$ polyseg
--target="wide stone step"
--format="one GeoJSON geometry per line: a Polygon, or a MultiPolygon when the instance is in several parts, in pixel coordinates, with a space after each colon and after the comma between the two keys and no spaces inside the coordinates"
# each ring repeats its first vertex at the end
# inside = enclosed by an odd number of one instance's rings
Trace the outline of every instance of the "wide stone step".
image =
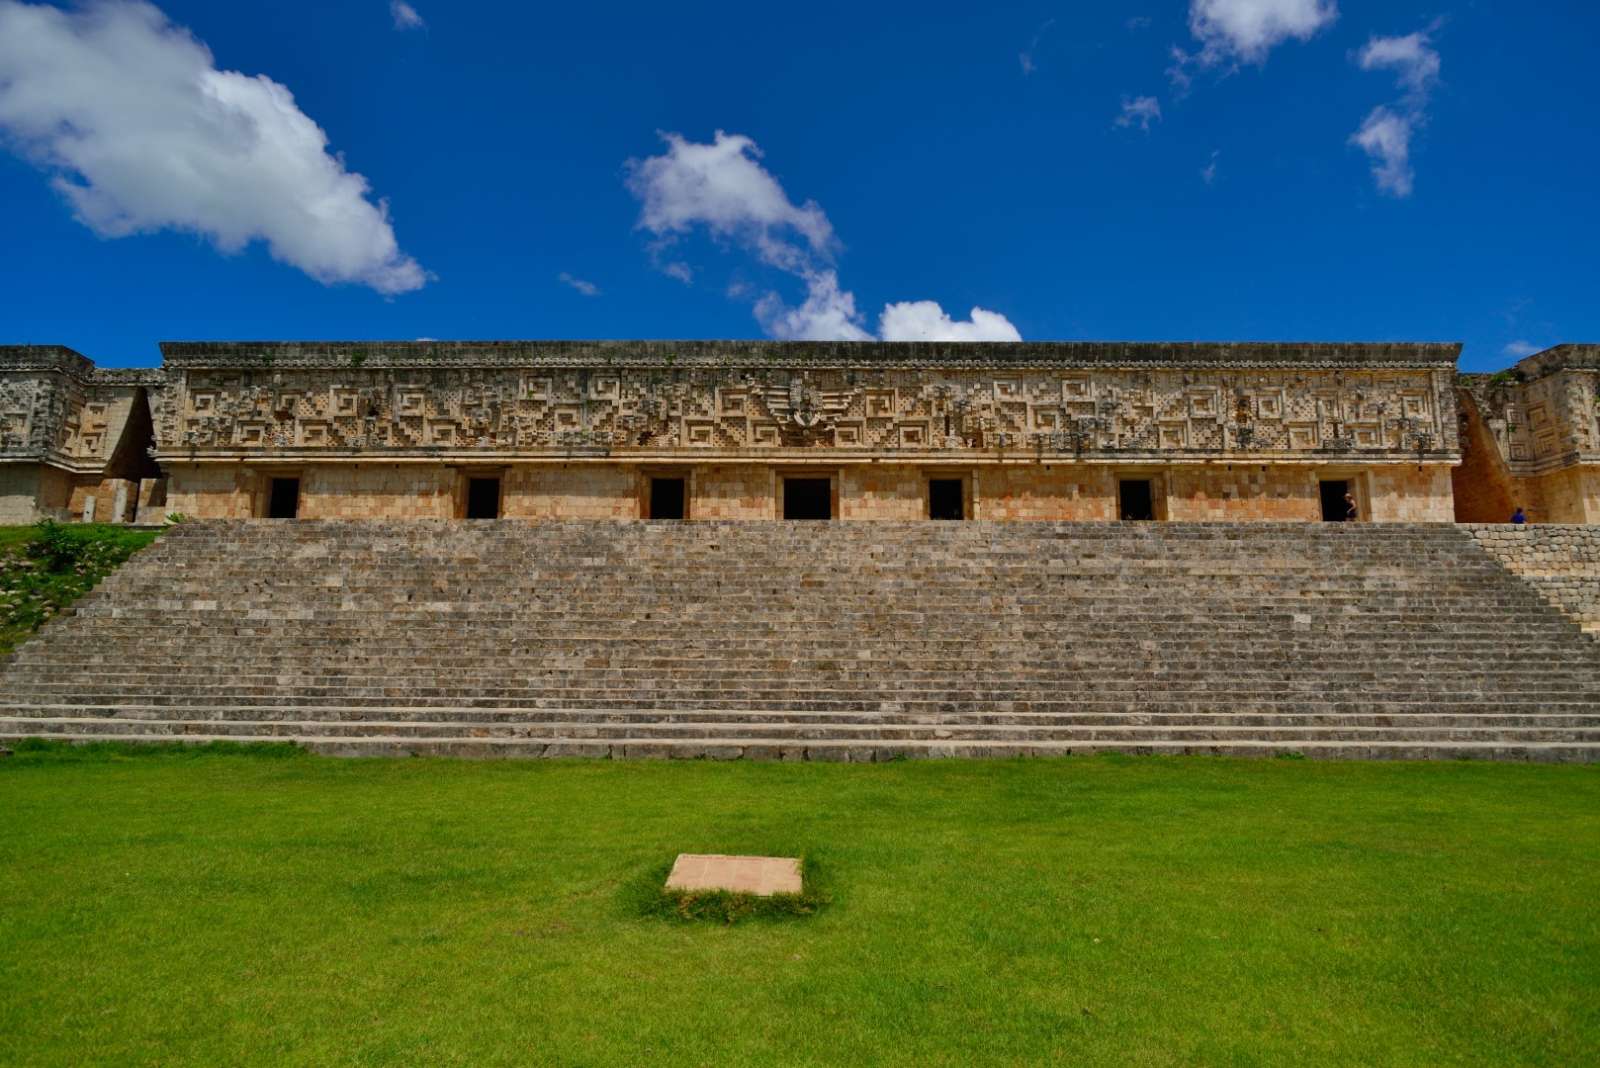
{"type": "MultiPolygon", "coordinates": [[[[803,691],[817,696],[830,692],[934,695],[979,700],[1018,695],[1085,694],[1104,692],[1133,661],[1066,671],[987,677],[959,670],[902,670],[891,668],[786,669],[781,665],[735,668],[685,666],[649,669],[627,667],[555,668],[533,660],[521,671],[505,669],[441,679],[439,671],[350,673],[350,664],[338,665],[339,674],[308,671],[246,673],[239,671],[196,682],[175,678],[170,670],[132,673],[102,671],[95,674],[97,686],[123,693],[156,692],[174,695],[204,693],[234,695],[290,689],[303,693],[358,693],[368,696],[479,694],[495,692],[553,695],[568,691],[601,689],[736,692],[803,691]]],[[[1230,673],[1226,693],[1238,694],[1258,691],[1319,693],[1342,685],[1359,685],[1368,697],[1393,691],[1411,695],[1424,680],[1433,695],[1512,688],[1524,698],[1575,692],[1600,694],[1600,671],[1486,670],[1481,664],[1421,673],[1412,665],[1396,664],[1397,671],[1291,668],[1230,673]]],[[[1166,663],[1151,667],[1148,677],[1162,683],[1165,695],[1220,692],[1214,674],[1204,666],[1166,663]]],[[[83,687],[83,681],[61,671],[18,669],[9,674],[10,693],[83,687]]]]}
{"type": "MultiPolygon", "coordinates": [[[[570,710],[429,706],[300,706],[218,705],[184,709],[185,722],[215,721],[442,722],[465,725],[515,723],[573,724],[770,723],[827,726],[831,724],[946,726],[956,724],[1033,727],[1110,727],[1132,725],[1184,727],[1307,727],[1330,728],[1391,727],[1432,728],[1600,728],[1600,709],[1580,714],[1524,713],[1453,713],[1433,711],[1397,714],[1188,712],[1087,713],[991,712],[964,715],[864,712],[811,712],[779,707],[746,712],[700,708],[670,713],[599,707],[570,710]]],[[[112,708],[65,704],[22,704],[0,702],[0,715],[22,720],[40,718],[75,720],[167,720],[173,716],[170,706],[121,704],[112,708]]]]}
{"type": "MultiPolygon", "coordinates": [[[[176,740],[197,744],[218,741],[294,742],[312,751],[337,756],[422,756],[484,758],[697,759],[801,760],[869,763],[903,759],[1057,757],[1113,752],[1136,755],[1262,757],[1290,754],[1319,759],[1370,760],[1446,760],[1479,759],[1550,762],[1593,762],[1600,759],[1600,746],[1558,742],[1508,744],[1492,742],[1279,742],[1243,739],[1226,742],[1000,742],[940,740],[925,742],[870,743],[850,740],[809,741],[800,743],[713,738],[679,741],[636,739],[601,741],[578,738],[503,740],[464,737],[420,739],[390,736],[285,738],[276,736],[185,735],[180,739],[165,735],[129,733],[107,735],[62,733],[57,739],[80,743],[169,743],[176,740]]],[[[30,736],[0,734],[0,742],[14,742],[30,736]]]]}
{"type": "MultiPolygon", "coordinates": [[[[546,698],[610,692],[629,696],[644,694],[680,699],[697,696],[759,698],[929,699],[977,702],[1019,699],[1085,699],[1118,694],[1115,675],[1091,674],[1028,684],[1018,680],[980,685],[954,674],[942,680],[897,679],[890,676],[851,680],[808,673],[708,680],[686,672],[667,676],[546,678],[537,675],[444,684],[397,679],[329,680],[302,674],[251,683],[231,678],[205,682],[174,681],[172,677],[99,678],[100,691],[131,696],[145,692],[178,699],[192,696],[230,698],[291,692],[311,698],[345,696],[366,699],[444,698],[492,696],[546,698]]],[[[1375,701],[1408,699],[1425,683],[1430,699],[1476,698],[1487,692],[1512,691],[1523,702],[1600,695],[1600,680],[1592,675],[1569,677],[1533,672],[1520,676],[1444,675],[1381,676],[1370,674],[1348,674],[1285,679],[1269,674],[1232,675],[1222,686],[1208,673],[1197,671],[1156,672],[1150,677],[1162,683],[1161,700],[1212,698],[1220,700],[1288,694],[1307,697],[1339,692],[1340,686],[1359,686],[1362,698],[1375,701]]],[[[84,690],[82,681],[49,676],[40,679],[16,678],[7,691],[10,696],[84,690]]]]}
{"type": "MultiPolygon", "coordinates": [[[[793,742],[852,740],[879,742],[929,741],[1094,742],[1227,742],[1239,739],[1279,742],[1489,742],[1505,744],[1548,742],[1600,745],[1600,721],[1588,728],[1305,727],[1129,725],[1097,727],[1054,727],[959,724],[935,726],[894,723],[817,725],[691,722],[614,724],[595,722],[483,724],[465,730],[460,723],[375,721],[356,722],[275,720],[269,721],[173,720],[139,720],[139,729],[144,734],[292,738],[365,737],[444,738],[467,736],[489,739],[578,738],[611,741],[634,738],[667,741],[718,739],[793,742]]],[[[0,718],[0,734],[34,732],[43,737],[61,734],[124,734],[128,726],[123,721],[38,717],[34,718],[0,718]]]]}
{"type": "MultiPolygon", "coordinates": [[[[1454,713],[1493,712],[1534,712],[1584,714],[1594,711],[1597,701],[1587,696],[1528,701],[1491,694],[1469,699],[1443,701],[1430,695],[1414,700],[1370,700],[1363,697],[1330,700],[1270,694],[1242,698],[1211,694],[1192,700],[1090,697],[1062,699],[1043,698],[972,702],[931,699],[821,699],[783,695],[767,698],[661,697],[597,691],[566,697],[507,698],[500,696],[442,698],[430,703],[409,695],[406,700],[423,706],[546,709],[582,709],[596,705],[674,713],[705,708],[746,712],[774,706],[799,711],[826,711],[921,715],[981,715],[994,712],[1116,713],[1233,711],[1389,715],[1430,711],[1454,713]]],[[[33,695],[7,695],[20,703],[71,704],[84,708],[115,709],[126,703],[184,709],[226,703],[204,696],[135,695],[131,701],[120,694],[45,693],[33,695]]],[[[389,707],[394,699],[320,698],[291,693],[280,695],[252,694],[237,701],[239,705],[294,708],[389,707]]]]}

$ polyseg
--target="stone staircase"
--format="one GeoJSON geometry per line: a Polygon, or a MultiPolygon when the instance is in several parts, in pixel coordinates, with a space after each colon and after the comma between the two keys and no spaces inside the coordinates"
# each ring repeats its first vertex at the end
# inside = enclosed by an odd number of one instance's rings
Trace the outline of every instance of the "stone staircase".
{"type": "Polygon", "coordinates": [[[405,522],[230,521],[183,523],[139,555],[15,654],[0,676],[0,739],[289,740],[326,753],[884,760],[892,757],[1126,752],[1593,761],[1600,757],[1600,646],[1454,525],[837,523],[405,522]]]}

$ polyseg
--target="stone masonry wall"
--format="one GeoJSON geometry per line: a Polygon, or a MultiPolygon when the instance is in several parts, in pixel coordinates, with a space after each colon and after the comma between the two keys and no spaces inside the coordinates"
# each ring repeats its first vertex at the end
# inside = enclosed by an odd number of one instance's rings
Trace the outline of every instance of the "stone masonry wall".
{"type": "MultiPolygon", "coordinates": [[[[433,466],[375,464],[344,466],[310,466],[301,471],[300,517],[310,519],[454,518],[457,513],[455,497],[457,482],[454,472],[433,466]]],[[[266,474],[260,487],[258,500],[264,500],[266,474]]]]}
{"type": "Polygon", "coordinates": [[[502,484],[502,515],[509,518],[548,519],[638,519],[640,514],[640,487],[637,472],[630,468],[598,464],[511,467],[502,484]]]}
{"type": "Polygon", "coordinates": [[[1524,526],[1473,524],[1465,526],[1481,546],[1510,570],[1533,585],[1545,598],[1590,632],[1600,631],[1600,528],[1574,525],[1530,525],[1524,526]]]}
{"type": "Polygon", "coordinates": [[[1167,519],[1177,521],[1318,521],[1321,517],[1319,478],[1316,471],[1300,468],[1260,468],[1254,465],[1237,465],[1231,472],[1225,467],[1209,467],[1196,470],[1176,469],[1169,472],[1166,481],[1167,519]]]}
{"type": "Polygon", "coordinates": [[[986,520],[1052,521],[1107,521],[1116,519],[1116,480],[1109,469],[1057,464],[1035,466],[985,467],[974,470],[974,518],[986,520]]]}
{"type": "MultiPolygon", "coordinates": [[[[1119,518],[1119,478],[1151,481],[1156,519],[1178,521],[1317,521],[1321,518],[1319,480],[1327,476],[1349,480],[1357,493],[1363,520],[1379,522],[1452,522],[1449,468],[1395,465],[1363,471],[1267,465],[1135,468],[1063,464],[984,465],[966,468],[863,464],[812,466],[728,465],[661,467],[592,463],[458,466],[441,464],[175,465],[170,471],[167,508],[197,518],[239,518],[260,515],[271,477],[295,475],[301,479],[301,518],[450,518],[462,515],[466,479],[473,476],[502,478],[501,515],[530,520],[563,518],[624,520],[641,518],[646,480],[653,473],[688,477],[690,519],[767,520],[781,516],[781,482],[784,475],[835,479],[838,518],[846,521],[926,519],[929,477],[961,478],[966,485],[969,519],[1030,521],[1106,521],[1119,518]]],[[[85,492],[98,495],[96,517],[109,517],[117,480],[91,481],[74,494],[74,507],[81,509],[85,492]]]]}
{"type": "Polygon", "coordinates": [[[861,519],[876,520],[913,520],[927,518],[926,484],[927,476],[919,467],[871,465],[845,468],[840,474],[839,493],[840,518],[847,520],[861,519]]]}
{"type": "Polygon", "coordinates": [[[1587,465],[1568,467],[1542,473],[1522,480],[1524,486],[1535,503],[1536,510],[1531,513],[1531,518],[1538,522],[1574,524],[1600,522],[1600,468],[1587,465]]]}
{"type": "Polygon", "coordinates": [[[194,518],[219,519],[242,519],[256,516],[259,510],[257,501],[260,476],[255,470],[239,465],[176,464],[168,467],[169,482],[168,507],[170,511],[194,518]]]}
{"type": "Polygon", "coordinates": [[[1540,520],[1548,519],[1542,501],[1535,501],[1523,480],[1516,479],[1511,473],[1507,461],[1483,416],[1475,391],[1459,388],[1458,395],[1462,425],[1461,442],[1463,462],[1452,471],[1452,490],[1455,503],[1455,519],[1460,522],[1481,523],[1504,523],[1519,504],[1540,520]]]}
{"type": "Polygon", "coordinates": [[[37,517],[36,503],[38,499],[41,465],[37,464],[0,464],[0,524],[23,524],[33,522],[37,517]]]}
{"type": "Polygon", "coordinates": [[[1458,376],[1458,403],[1464,428],[1462,439],[1464,464],[1456,480],[1460,521],[1503,521],[1517,504],[1523,506],[1532,520],[1542,523],[1600,523],[1600,345],[1560,345],[1524,359],[1510,369],[1494,375],[1466,374],[1458,376]]]}
{"type": "Polygon", "coordinates": [[[691,479],[690,517],[694,519],[719,520],[766,520],[775,518],[776,479],[772,469],[764,466],[714,466],[696,470],[691,479]]]}
{"type": "Polygon", "coordinates": [[[1367,490],[1368,498],[1363,518],[1375,522],[1454,522],[1454,508],[1451,493],[1450,468],[1442,465],[1413,466],[1398,465],[1374,469],[1371,473],[1367,490]]]}

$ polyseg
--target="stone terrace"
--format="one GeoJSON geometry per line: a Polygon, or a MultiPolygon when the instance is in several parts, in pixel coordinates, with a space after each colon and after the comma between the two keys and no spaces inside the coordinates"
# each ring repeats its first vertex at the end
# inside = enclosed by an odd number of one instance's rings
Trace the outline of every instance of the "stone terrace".
{"type": "Polygon", "coordinates": [[[877,760],[906,756],[1128,752],[1581,760],[1600,759],[1600,658],[1592,638],[1487,553],[1470,532],[1450,525],[1229,524],[278,522],[193,522],[175,528],[16,654],[0,681],[0,738],[291,740],[327,753],[877,760]]]}

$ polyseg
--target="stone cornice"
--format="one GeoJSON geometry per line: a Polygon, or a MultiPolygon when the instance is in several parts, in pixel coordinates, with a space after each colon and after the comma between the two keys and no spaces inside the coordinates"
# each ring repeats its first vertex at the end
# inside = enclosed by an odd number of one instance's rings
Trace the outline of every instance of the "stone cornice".
{"type": "Polygon", "coordinates": [[[105,461],[99,457],[85,458],[76,458],[68,456],[55,449],[21,448],[0,452],[0,464],[38,464],[75,474],[91,474],[101,471],[105,465],[105,461]]]}
{"type": "Polygon", "coordinates": [[[563,449],[409,449],[381,452],[284,447],[258,449],[178,448],[159,450],[154,457],[163,464],[210,464],[278,466],[337,465],[374,466],[444,463],[459,466],[602,462],[641,465],[798,466],[825,467],[841,465],[932,466],[1038,465],[1147,467],[1152,466],[1310,466],[1323,467],[1439,465],[1453,466],[1461,461],[1458,453],[1431,450],[1421,453],[1396,450],[1285,450],[1099,449],[1076,452],[1019,445],[1007,448],[923,450],[866,450],[834,447],[807,449],[636,449],[595,447],[563,449]]]}
{"type": "Polygon", "coordinates": [[[68,374],[79,379],[88,377],[94,370],[93,362],[70,348],[52,345],[0,345],[0,371],[52,371],[68,374]]]}
{"type": "Polygon", "coordinates": [[[161,368],[97,368],[90,359],[65,346],[28,345],[16,346],[0,345],[0,372],[32,372],[45,371],[62,373],[81,383],[114,386],[160,386],[170,381],[167,372],[161,368]]]}
{"type": "Polygon", "coordinates": [[[1454,369],[1462,347],[1454,343],[1323,343],[1255,342],[1226,343],[1064,342],[1018,343],[701,341],[510,341],[454,342],[309,341],[303,342],[166,342],[161,345],[165,366],[174,369],[323,369],[588,368],[729,369],[770,367],[777,369],[987,369],[1268,368],[1304,370],[1454,369]]]}
{"type": "Polygon", "coordinates": [[[88,380],[96,385],[119,386],[164,386],[172,380],[164,369],[156,368],[139,368],[117,369],[95,368],[88,380]]]}
{"type": "Polygon", "coordinates": [[[1562,344],[1520,360],[1515,366],[1528,379],[1538,379],[1563,370],[1577,370],[1600,371],[1600,344],[1562,344]]]}

